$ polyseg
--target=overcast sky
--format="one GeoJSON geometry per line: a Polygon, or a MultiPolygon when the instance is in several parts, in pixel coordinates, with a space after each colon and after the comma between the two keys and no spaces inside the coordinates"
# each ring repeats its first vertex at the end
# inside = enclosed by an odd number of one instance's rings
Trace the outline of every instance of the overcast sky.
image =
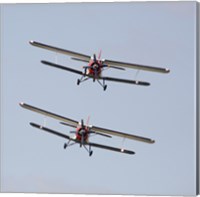
{"type": "MultiPolygon", "coordinates": [[[[196,42],[195,38],[196,2],[136,2],[134,3],[107,3],[41,4],[1,5],[1,98],[2,102],[1,147],[1,191],[6,192],[36,192],[121,194],[160,195],[195,195],[196,171],[195,151],[196,145],[196,61],[195,52],[196,42]],[[78,86],[76,85],[77,75],[43,65],[40,60],[56,61],[61,64],[80,70],[85,63],[73,61],[69,57],[31,46],[28,40],[33,40],[90,55],[102,49],[102,58],[168,68],[172,71],[168,74],[163,74],[141,71],[136,79],[150,82],[151,86],[145,87],[107,82],[108,87],[105,93],[97,82],[88,81],[78,86]],[[100,136],[91,138],[91,141],[113,146],[126,148],[135,151],[136,155],[126,155],[94,148],[93,156],[89,157],[87,152],[77,145],[65,150],[63,149],[64,139],[52,135],[30,127],[29,122],[43,123],[44,116],[23,109],[18,105],[21,101],[76,120],[86,119],[90,115],[90,124],[129,133],[151,138],[155,140],[155,144],[148,144],[115,137],[108,139],[100,136]]],[[[137,71],[131,70],[121,71],[109,69],[102,74],[106,76],[134,79],[137,71]]],[[[61,132],[68,134],[72,129],[59,124],[55,119],[47,118],[47,126],[61,132]]]]}

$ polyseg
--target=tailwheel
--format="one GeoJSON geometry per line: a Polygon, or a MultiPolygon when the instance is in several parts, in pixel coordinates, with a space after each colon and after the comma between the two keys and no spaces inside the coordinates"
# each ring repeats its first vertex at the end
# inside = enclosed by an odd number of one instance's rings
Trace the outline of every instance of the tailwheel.
{"type": "Polygon", "coordinates": [[[93,152],[94,151],[90,151],[89,154],[89,156],[92,156],[93,152]]]}
{"type": "Polygon", "coordinates": [[[107,85],[104,85],[103,88],[104,92],[107,88],[107,85]]]}
{"type": "Polygon", "coordinates": [[[79,85],[81,81],[80,80],[79,78],[77,81],[77,85],[79,85]]]}
{"type": "Polygon", "coordinates": [[[68,148],[67,147],[67,143],[64,143],[64,149],[68,148]]]}

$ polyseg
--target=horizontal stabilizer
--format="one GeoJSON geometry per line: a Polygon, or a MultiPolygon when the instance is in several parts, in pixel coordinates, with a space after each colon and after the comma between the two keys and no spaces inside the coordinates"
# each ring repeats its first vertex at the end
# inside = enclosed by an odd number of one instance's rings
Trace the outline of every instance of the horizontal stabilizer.
{"type": "Polygon", "coordinates": [[[77,126],[76,125],[64,122],[60,122],[60,124],[67,126],[76,128],[77,126]]]}
{"type": "Polygon", "coordinates": [[[89,131],[90,134],[94,134],[99,135],[110,138],[112,138],[112,136],[105,134],[92,131],[89,131]]]}
{"type": "Polygon", "coordinates": [[[86,62],[88,63],[88,60],[81,59],[72,57],[70,58],[77,61],[86,62]]]}

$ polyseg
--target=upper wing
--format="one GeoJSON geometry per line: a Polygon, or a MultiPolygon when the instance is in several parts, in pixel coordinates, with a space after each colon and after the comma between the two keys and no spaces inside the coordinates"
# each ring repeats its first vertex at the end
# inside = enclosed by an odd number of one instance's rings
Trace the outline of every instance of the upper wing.
{"type": "Polygon", "coordinates": [[[60,53],[71,56],[78,58],[82,58],[81,59],[89,62],[90,58],[90,56],[83,54],[71,51],[56,47],[44,44],[39,42],[33,41],[31,40],[29,43],[34,46],[38,47],[52,51],[60,53]]]}
{"type": "Polygon", "coordinates": [[[149,138],[139,136],[125,133],[117,131],[107,129],[99,127],[93,126],[90,127],[92,131],[103,133],[111,135],[113,135],[121,137],[130,139],[139,141],[149,143],[154,143],[155,141],[149,138]]]}
{"type": "Polygon", "coordinates": [[[155,72],[165,73],[169,73],[171,71],[167,68],[165,68],[155,67],[143,65],[130,63],[122,62],[110,60],[104,60],[104,63],[109,65],[113,65],[123,67],[134,69],[143,70],[155,72]]]}
{"type": "Polygon", "coordinates": [[[130,150],[122,149],[114,147],[104,145],[100,144],[98,144],[89,142],[85,144],[88,145],[92,147],[95,147],[109,150],[118,152],[123,153],[130,154],[134,154],[136,153],[130,150]]]}
{"type": "Polygon", "coordinates": [[[44,110],[42,109],[40,109],[36,107],[26,104],[22,102],[18,104],[20,105],[20,106],[26,109],[42,114],[46,116],[48,116],[59,120],[60,121],[66,122],[69,123],[69,124],[74,126],[74,127],[78,125],[78,121],[73,120],[65,117],[63,116],[58,115],[44,110]]]}
{"type": "Polygon", "coordinates": [[[139,85],[148,86],[151,84],[148,82],[133,80],[123,79],[119,78],[107,77],[99,77],[99,79],[101,79],[109,81],[119,82],[132,84],[139,85]]]}

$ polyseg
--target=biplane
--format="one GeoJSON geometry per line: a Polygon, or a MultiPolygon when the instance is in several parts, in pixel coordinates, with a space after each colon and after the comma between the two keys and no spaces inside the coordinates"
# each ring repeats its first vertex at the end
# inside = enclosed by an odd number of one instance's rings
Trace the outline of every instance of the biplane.
{"type": "Polygon", "coordinates": [[[77,80],[77,85],[87,80],[92,78],[94,83],[96,80],[103,88],[104,92],[106,90],[107,86],[104,81],[108,81],[117,82],[131,84],[146,86],[148,86],[151,84],[148,82],[136,80],[124,79],[105,76],[102,76],[102,71],[106,69],[107,68],[111,68],[121,70],[125,70],[125,67],[126,68],[149,71],[163,73],[168,73],[171,71],[167,68],[163,68],[148,66],[138,64],[122,62],[118,61],[109,60],[105,59],[101,59],[101,50],[97,58],[95,53],[91,56],[60,48],[48,45],[38,42],[34,41],[30,41],[29,43],[34,46],[38,47],[59,53],[71,56],[71,59],[83,62],[87,63],[86,64],[83,68],[83,73],[82,71],[71,68],[55,63],[43,60],[41,62],[46,65],[64,70],[70,72],[77,74],[82,76],[77,80]],[[103,83],[100,81],[102,79],[103,83]]]}
{"type": "Polygon", "coordinates": [[[108,129],[87,124],[89,123],[84,124],[84,121],[79,122],[75,120],[50,112],[44,110],[27,104],[22,102],[18,104],[24,108],[43,115],[46,116],[59,120],[61,124],[74,128],[76,129],[74,130],[69,132],[75,134],[74,136],[67,135],[62,133],[38,124],[31,122],[30,123],[31,126],[58,136],[66,139],[68,143],[64,143],[64,149],[75,144],[79,144],[81,146],[79,147],[84,147],[89,154],[90,157],[93,153],[94,152],[90,149],[93,147],[104,149],[121,153],[130,154],[132,155],[136,153],[135,152],[131,150],[126,150],[128,149],[114,147],[101,144],[95,143],[89,141],[89,137],[92,135],[99,135],[105,137],[111,138],[113,136],[117,136],[122,138],[126,138],[131,140],[135,140],[151,144],[155,142],[155,141],[149,138],[139,136],[121,132],[108,129]]]}

